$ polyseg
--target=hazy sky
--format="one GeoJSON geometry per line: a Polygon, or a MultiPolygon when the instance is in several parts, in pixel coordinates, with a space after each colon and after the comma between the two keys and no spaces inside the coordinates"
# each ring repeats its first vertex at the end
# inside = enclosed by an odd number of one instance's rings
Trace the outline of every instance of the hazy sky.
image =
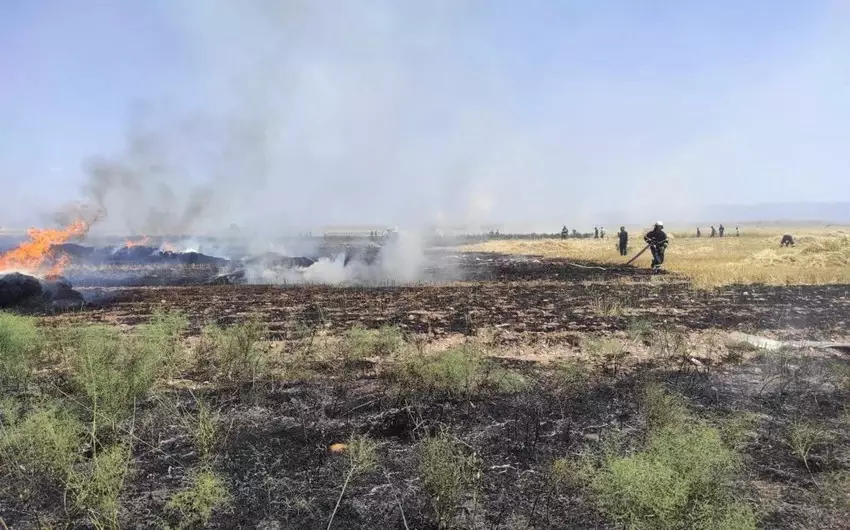
{"type": "Polygon", "coordinates": [[[181,219],[197,229],[230,225],[287,227],[339,223],[394,223],[483,221],[593,223],[593,213],[626,208],[652,220],[660,214],[715,203],[850,199],[850,2],[809,0],[719,1],[418,0],[1,0],[0,5],[0,180],[3,192],[0,225],[32,224],[68,202],[92,200],[85,193],[93,157],[132,170],[134,177],[106,193],[110,224],[143,231],[153,219],[181,219]]]}

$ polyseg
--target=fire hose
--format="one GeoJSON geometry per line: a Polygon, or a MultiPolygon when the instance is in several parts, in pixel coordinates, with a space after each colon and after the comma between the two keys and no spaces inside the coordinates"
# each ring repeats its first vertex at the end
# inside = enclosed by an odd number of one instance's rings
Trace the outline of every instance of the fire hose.
{"type": "Polygon", "coordinates": [[[625,265],[629,265],[632,263],[646,251],[650,246],[650,244],[648,244],[627,262],[626,261],[625,265]]]}

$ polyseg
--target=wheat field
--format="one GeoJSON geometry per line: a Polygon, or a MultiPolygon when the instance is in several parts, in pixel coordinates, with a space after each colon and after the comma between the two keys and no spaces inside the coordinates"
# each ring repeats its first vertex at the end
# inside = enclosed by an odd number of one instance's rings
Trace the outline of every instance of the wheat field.
{"type": "MultiPolygon", "coordinates": [[[[706,287],[739,284],[800,285],[850,283],[850,228],[844,227],[761,227],[742,231],[741,237],[736,237],[733,228],[731,236],[710,238],[668,231],[670,241],[664,266],[666,270],[682,274],[690,278],[696,287],[706,287]],[[793,234],[796,245],[790,248],[781,248],[779,242],[784,233],[793,234]]],[[[642,249],[645,230],[630,229],[629,256],[622,258],[616,250],[617,238],[612,235],[603,240],[587,239],[493,240],[463,247],[468,251],[531,255],[593,261],[614,264],[624,263],[642,249]]],[[[647,251],[632,264],[638,267],[650,267],[651,254],[647,251]]]]}

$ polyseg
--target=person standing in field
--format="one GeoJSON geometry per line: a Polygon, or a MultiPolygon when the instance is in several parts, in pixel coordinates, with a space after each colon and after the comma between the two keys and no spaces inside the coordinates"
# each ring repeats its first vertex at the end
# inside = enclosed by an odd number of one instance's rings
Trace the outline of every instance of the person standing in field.
{"type": "Polygon", "coordinates": [[[627,256],[628,238],[628,232],[626,231],[624,226],[620,226],[620,230],[617,235],[619,240],[618,246],[619,252],[621,256],[627,256]]]}
{"type": "Polygon", "coordinates": [[[740,237],[740,232],[739,227],[736,226],[735,231],[736,229],[736,237],[740,237]]]}
{"type": "Polygon", "coordinates": [[[599,239],[599,229],[598,227],[594,227],[594,239],[599,239]]]}
{"type": "Polygon", "coordinates": [[[652,231],[648,232],[644,237],[645,242],[648,244],[653,257],[652,264],[652,269],[659,272],[664,261],[666,249],[668,245],[668,239],[663,229],[663,223],[659,221],[655,223],[652,231]]]}
{"type": "Polygon", "coordinates": [[[605,235],[605,231],[604,227],[601,227],[600,230],[600,238],[603,239],[604,239],[605,235]]]}
{"type": "Polygon", "coordinates": [[[716,230],[714,226],[712,225],[710,230],[710,237],[715,237],[716,235],[716,230]]]}
{"type": "Polygon", "coordinates": [[[719,237],[724,237],[725,229],[723,225],[721,224],[720,223],[718,231],[719,233],[719,237]]]}
{"type": "Polygon", "coordinates": [[[699,238],[701,237],[701,232],[699,227],[697,227],[696,232],[696,237],[699,238]]]}

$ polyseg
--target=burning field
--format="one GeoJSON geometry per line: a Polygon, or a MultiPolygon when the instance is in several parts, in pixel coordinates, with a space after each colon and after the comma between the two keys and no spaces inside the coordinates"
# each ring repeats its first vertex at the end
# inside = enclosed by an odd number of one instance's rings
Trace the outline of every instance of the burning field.
{"type": "Polygon", "coordinates": [[[573,258],[498,254],[420,245],[415,253],[401,241],[314,241],[307,252],[253,252],[232,244],[191,248],[147,237],[102,246],[74,242],[86,226],[76,224],[62,231],[31,231],[28,240],[2,255],[0,334],[0,517],[8,528],[48,527],[315,528],[844,528],[850,511],[850,416],[845,408],[850,392],[850,287],[844,284],[770,286],[758,284],[697,288],[687,277],[573,258]]]}

